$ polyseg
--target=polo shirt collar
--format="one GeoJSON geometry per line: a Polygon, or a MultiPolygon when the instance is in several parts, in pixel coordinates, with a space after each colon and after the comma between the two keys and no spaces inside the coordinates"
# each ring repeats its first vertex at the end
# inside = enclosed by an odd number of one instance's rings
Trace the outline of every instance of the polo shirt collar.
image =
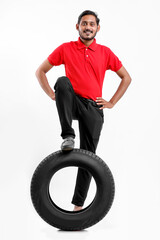
{"type": "MultiPolygon", "coordinates": [[[[92,50],[92,51],[96,51],[97,46],[96,41],[96,39],[93,39],[95,40],[91,43],[93,44],[90,44],[88,48],[92,50]]],[[[81,49],[86,48],[86,46],[81,40],[79,36],[78,41],[78,47],[76,48],[81,49]]]]}

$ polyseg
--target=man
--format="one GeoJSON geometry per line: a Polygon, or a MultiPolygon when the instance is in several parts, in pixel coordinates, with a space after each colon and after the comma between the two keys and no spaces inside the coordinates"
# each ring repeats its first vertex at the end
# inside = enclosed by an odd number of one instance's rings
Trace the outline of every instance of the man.
{"type": "MultiPolygon", "coordinates": [[[[42,88],[52,100],[56,100],[56,104],[59,116],[62,131],[61,135],[64,140],[60,148],[64,151],[72,150],[74,147],[74,143],[75,133],[72,127],[72,120],[75,119],[79,121],[80,143],[80,148],[88,150],[95,153],[99,139],[104,119],[103,113],[103,109],[108,108],[113,108],[125,92],[131,82],[131,78],[119,59],[109,48],[96,43],[95,37],[98,31],[100,30],[99,19],[96,13],[86,10],[79,16],[76,28],[79,33],[79,37],[78,41],[71,42],[63,44],[54,50],[44,62],[40,66],[36,71],[36,75],[42,88]],[[108,101],[102,98],[102,88],[105,72],[110,69],[115,72],[120,77],[121,81],[119,86],[112,98],[108,101]],[[53,91],[48,82],[46,74],[53,66],[57,66],[62,64],[66,65],[65,66],[66,77],[59,77],[54,87],[55,91],[53,91]]],[[[90,183],[91,177],[90,173],[83,169],[79,168],[78,171],[74,195],[72,201],[74,205],[74,211],[81,210],[87,195],[88,190],[90,183]]]]}

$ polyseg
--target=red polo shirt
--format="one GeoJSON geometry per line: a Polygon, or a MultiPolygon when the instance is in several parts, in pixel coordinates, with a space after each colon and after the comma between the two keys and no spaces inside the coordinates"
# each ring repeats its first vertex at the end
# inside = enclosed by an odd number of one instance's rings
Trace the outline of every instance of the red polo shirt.
{"type": "Polygon", "coordinates": [[[95,39],[89,47],[86,47],[83,43],[79,37],[78,41],[72,41],[61,45],[57,48],[49,55],[48,60],[53,66],[57,66],[63,64],[64,64],[65,68],[66,75],[70,80],[72,84],[74,90],[76,94],[89,99],[96,100],[97,97],[102,97],[102,88],[105,74],[106,70],[118,71],[122,67],[122,63],[114,53],[107,47],[96,43],[95,39]]]}

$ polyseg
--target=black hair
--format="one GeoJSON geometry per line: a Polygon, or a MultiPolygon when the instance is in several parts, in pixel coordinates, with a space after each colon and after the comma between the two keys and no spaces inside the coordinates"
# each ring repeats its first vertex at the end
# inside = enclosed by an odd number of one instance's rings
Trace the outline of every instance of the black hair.
{"type": "Polygon", "coordinates": [[[78,24],[80,24],[81,18],[86,15],[91,15],[95,16],[97,24],[98,25],[99,25],[100,19],[98,18],[98,14],[90,10],[84,10],[86,11],[82,12],[78,18],[78,24]]]}

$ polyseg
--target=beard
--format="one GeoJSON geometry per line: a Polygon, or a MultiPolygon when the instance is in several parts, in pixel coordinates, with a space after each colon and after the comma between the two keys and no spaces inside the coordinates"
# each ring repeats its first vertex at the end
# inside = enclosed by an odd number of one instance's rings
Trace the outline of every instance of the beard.
{"type": "Polygon", "coordinates": [[[86,34],[84,33],[88,33],[87,32],[92,34],[94,32],[90,31],[87,30],[82,32],[79,31],[80,38],[84,40],[89,41],[94,39],[97,33],[97,32],[96,30],[95,34],[90,37],[88,36],[89,37],[83,36],[86,34]]]}

